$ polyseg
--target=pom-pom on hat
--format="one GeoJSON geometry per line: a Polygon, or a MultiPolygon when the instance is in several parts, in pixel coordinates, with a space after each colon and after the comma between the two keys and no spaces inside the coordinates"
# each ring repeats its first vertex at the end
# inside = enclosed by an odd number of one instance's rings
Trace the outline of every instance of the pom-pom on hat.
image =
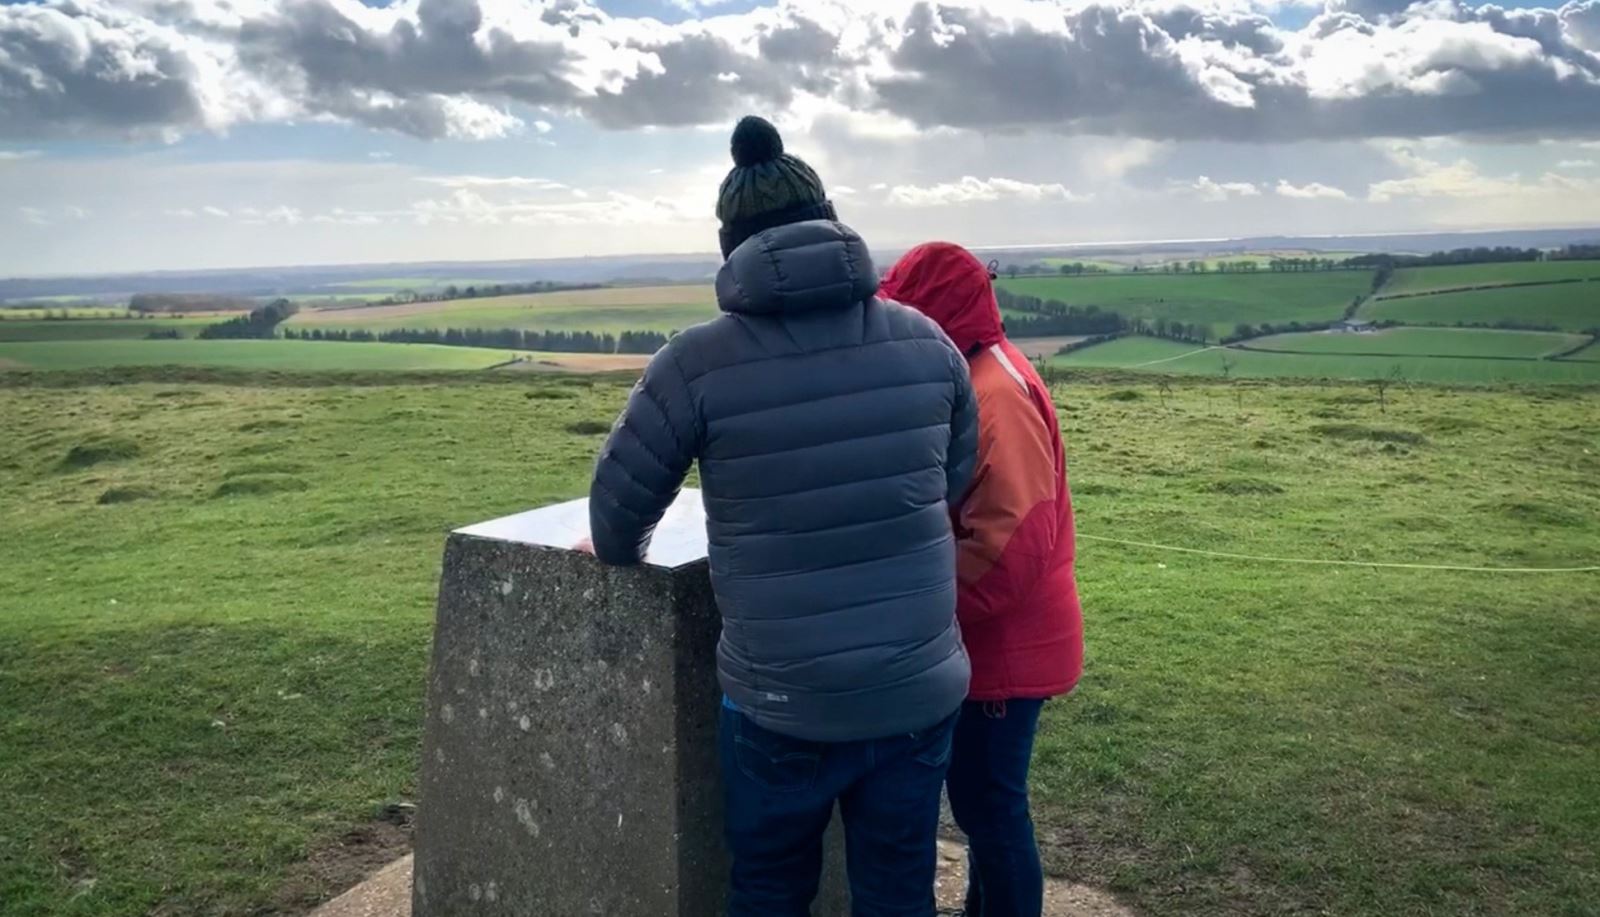
{"type": "Polygon", "coordinates": [[[771,123],[757,116],[746,116],[739,121],[733,132],[730,147],[734,165],[719,189],[716,213],[721,225],[721,247],[725,258],[751,235],[777,226],[810,220],[837,219],[818,174],[800,158],[784,152],[782,137],[771,123]]]}

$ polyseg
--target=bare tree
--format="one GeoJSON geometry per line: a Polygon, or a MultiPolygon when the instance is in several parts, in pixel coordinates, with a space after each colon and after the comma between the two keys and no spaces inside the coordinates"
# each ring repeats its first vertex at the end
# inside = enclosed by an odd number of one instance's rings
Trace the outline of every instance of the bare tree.
{"type": "Polygon", "coordinates": [[[1386,414],[1387,410],[1386,394],[1388,389],[1395,385],[1404,384],[1405,380],[1404,372],[1400,364],[1395,364],[1387,375],[1373,380],[1373,384],[1379,399],[1381,413],[1386,414]]]}
{"type": "Polygon", "coordinates": [[[1167,400],[1168,396],[1172,394],[1172,387],[1170,381],[1162,378],[1158,383],[1158,393],[1163,410],[1170,410],[1167,400]]]}

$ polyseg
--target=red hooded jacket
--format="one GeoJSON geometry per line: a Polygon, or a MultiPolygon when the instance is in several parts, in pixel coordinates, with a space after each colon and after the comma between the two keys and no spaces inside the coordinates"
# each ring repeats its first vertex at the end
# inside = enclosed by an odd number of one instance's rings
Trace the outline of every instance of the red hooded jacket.
{"type": "Polygon", "coordinates": [[[953,514],[958,542],[958,618],[972,666],[971,700],[1051,697],[1069,692],[1081,675],[1083,650],[1081,613],[1075,582],[1075,533],[1061,433],[1050,393],[1028,360],[1005,337],[988,269],[967,250],[951,243],[927,243],[912,250],[895,264],[882,281],[880,295],[920,310],[939,324],[968,359],[979,412],[979,455],[972,486],[953,514]]]}

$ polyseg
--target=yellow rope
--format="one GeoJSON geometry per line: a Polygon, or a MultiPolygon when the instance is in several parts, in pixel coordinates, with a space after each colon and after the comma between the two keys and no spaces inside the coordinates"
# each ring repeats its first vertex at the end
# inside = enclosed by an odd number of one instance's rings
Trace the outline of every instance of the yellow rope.
{"type": "Polygon", "coordinates": [[[1569,567],[1489,567],[1464,565],[1386,562],[1265,556],[1190,548],[1083,534],[1078,534],[1077,538],[1156,550],[1238,560],[1293,564],[1450,571],[1484,573],[1589,573],[1600,572],[1600,565],[1569,567]]]}

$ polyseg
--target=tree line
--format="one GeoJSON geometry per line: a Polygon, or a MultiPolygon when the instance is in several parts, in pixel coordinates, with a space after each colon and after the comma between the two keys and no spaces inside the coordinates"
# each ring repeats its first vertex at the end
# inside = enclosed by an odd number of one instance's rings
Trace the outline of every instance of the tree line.
{"type": "Polygon", "coordinates": [[[533,281],[518,283],[500,283],[460,286],[451,284],[437,290],[403,290],[369,304],[390,305],[527,294],[604,288],[606,284],[574,284],[549,281],[533,281]]]}
{"type": "Polygon", "coordinates": [[[277,326],[298,312],[297,306],[289,300],[281,298],[253,310],[247,314],[206,326],[197,333],[196,337],[202,339],[268,339],[276,337],[277,326]]]}
{"type": "Polygon", "coordinates": [[[653,354],[667,343],[671,335],[656,331],[624,331],[619,334],[572,331],[461,328],[435,329],[393,329],[378,331],[355,329],[288,328],[283,331],[284,339],[310,341],[420,343],[508,350],[521,350],[572,353],[592,353],[653,354]]]}
{"type": "Polygon", "coordinates": [[[1094,305],[1078,306],[1030,295],[1015,293],[1002,287],[995,287],[996,300],[1003,311],[1025,314],[1005,318],[1005,326],[1008,336],[1016,338],[1031,338],[1057,336],[1119,336],[1130,333],[1192,342],[1205,343],[1209,334],[1208,326],[1198,323],[1187,323],[1161,318],[1153,320],[1141,318],[1131,319],[1119,313],[1104,310],[1094,305]]]}
{"type": "Polygon", "coordinates": [[[179,313],[205,311],[235,311],[251,309],[257,305],[256,300],[248,297],[210,294],[156,293],[138,293],[130,298],[128,307],[130,311],[138,313],[179,313]]]}
{"type": "Polygon", "coordinates": [[[1347,266],[1394,270],[1403,267],[1440,266],[1471,264],[1600,259],[1600,244],[1575,244],[1551,251],[1537,248],[1523,248],[1507,246],[1461,248],[1421,255],[1382,253],[1366,254],[1345,259],[1342,263],[1347,266]]]}

